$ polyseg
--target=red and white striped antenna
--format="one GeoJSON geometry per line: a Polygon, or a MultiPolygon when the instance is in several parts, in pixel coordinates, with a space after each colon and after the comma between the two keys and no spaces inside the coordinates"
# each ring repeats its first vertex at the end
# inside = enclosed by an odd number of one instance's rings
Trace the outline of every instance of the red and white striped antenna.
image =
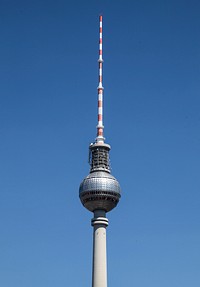
{"type": "Polygon", "coordinates": [[[103,124],[103,95],[102,76],[102,68],[103,64],[102,51],[102,15],[100,15],[99,18],[99,57],[98,61],[99,65],[99,84],[97,88],[98,90],[98,118],[97,133],[96,142],[99,143],[104,143],[105,137],[104,139],[103,132],[104,127],[103,124]]]}

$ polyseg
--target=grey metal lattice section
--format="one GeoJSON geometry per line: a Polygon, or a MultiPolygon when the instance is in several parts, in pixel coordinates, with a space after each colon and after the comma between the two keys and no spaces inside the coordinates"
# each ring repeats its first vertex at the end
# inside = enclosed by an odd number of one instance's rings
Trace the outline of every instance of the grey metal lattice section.
{"type": "Polygon", "coordinates": [[[90,146],[90,163],[91,167],[90,172],[96,171],[99,170],[103,170],[109,172],[110,172],[110,168],[109,153],[110,147],[107,145],[99,145],[95,144],[90,146]]]}

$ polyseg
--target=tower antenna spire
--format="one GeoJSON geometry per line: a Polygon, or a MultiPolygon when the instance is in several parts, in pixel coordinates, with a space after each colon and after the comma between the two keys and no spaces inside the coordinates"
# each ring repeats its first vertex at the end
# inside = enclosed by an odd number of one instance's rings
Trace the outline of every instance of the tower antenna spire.
{"type": "Polygon", "coordinates": [[[102,83],[102,76],[103,60],[102,55],[103,57],[103,52],[102,43],[103,45],[102,37],[102,33],[103,29],[102,24],[102,15],[100,15],[99,18],[99,57],[98,61],[99,65],[99,83],[97,88],[98,90],[98,116],[97,133],[96,142],[99,143],[104,143],[105,137],[104,139],[103,132],[104,127],[103,124],[103,88],[104,90],[102,83]]]}

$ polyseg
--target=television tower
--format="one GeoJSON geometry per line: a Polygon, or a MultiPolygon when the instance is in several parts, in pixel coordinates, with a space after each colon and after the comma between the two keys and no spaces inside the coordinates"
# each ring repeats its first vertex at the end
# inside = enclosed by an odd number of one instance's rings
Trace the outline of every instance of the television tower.
{"type": "Polygon", "coordinates": [[[117,180],[111,174],[109,158],[110,145],[106,144],[103,132],[104,128],[103,123],[103,96],[102,73],[103,60],[102,55],[102,15],[99,18],[99,57],[98,61],[99,65],[99,83],[97,88],[98,90],[98,113],[97,136],[95,142],[89,145],[89,156],[90,172],[88,176],[81,182],[79,190],[79,196],[82,203],[85,208],[94,213],[94,216],[91,221],[93,228],[93,258],[92,281],[92,287],[107,287],[107,267],[106,244],[106,228],[108,225],[108,220],[105,214],[115,208],[118,203],[121,196],[120,193],[120,186],[117,180]]]}

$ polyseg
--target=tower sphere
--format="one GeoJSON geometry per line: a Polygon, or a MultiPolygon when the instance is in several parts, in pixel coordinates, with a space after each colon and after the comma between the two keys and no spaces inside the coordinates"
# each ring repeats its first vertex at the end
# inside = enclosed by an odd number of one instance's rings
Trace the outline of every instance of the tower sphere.
{"type": "Polygon", "coordinates": [[[79,196],[82,203],[84,207],[88,209],[89,211],[93,212],[96,210],[103,210],[106,212],[108,212],[115,208],[118,203],[121,196],[120,193],[120,186],[117,180],[109,173],[105,171],[95,171],[91,173],[84,179],[80,185],[79,192],[79,196]]]}

